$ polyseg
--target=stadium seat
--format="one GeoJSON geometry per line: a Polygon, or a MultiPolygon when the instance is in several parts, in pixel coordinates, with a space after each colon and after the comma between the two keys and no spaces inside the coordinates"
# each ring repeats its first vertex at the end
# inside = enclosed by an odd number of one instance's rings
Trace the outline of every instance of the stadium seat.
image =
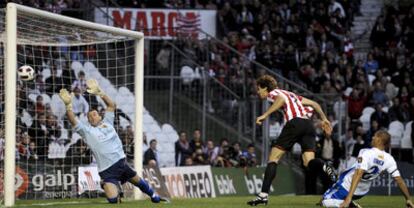
{"type": "Polygon", "coordinates": [[[389,107],[387,106],[385,106],[381,109],[386,113],[388,113],[389,107]]]}
{"type": "Polygon", "coordinates": [[[58,94],[54,94],[52,97],[51,101],[50,103],[53,114],[57,116],[58,120],[62,120],[66,112],[65,106],[63,102],[60,98],[58,94]]]}
{"type": "Polygon", "coordinates": [[[414,121],[411,121],[406,124],[402,139],[401,140],[401,148],[404,149],[409,149],[413,148],[412,139],[411,140],[412,126],[412,122],[414,121]]]}
{"type": "Polygon", "coordinates": [[[149,131],[153,133],[161,133],[161,129],[157,123],[155,122],[151,124],[149,131]]]}
{"type": "Polygon", "coordinates": [[[34,103],[36,103],[36,99],[38,95],[39,94],[32,93],[28,95],[29,100],[34,103]]]}
{"type": "Polygon", "coordinates": [[[24,109],[22,113],[21,121],[27,126],[25,127],[30,127],[32,125],[33,121],[33,120],[30,114],[24,109]]]}
{"type": "Polygon", "coordinates": [[[373,82],[376,78],[374,75],[370,74],[368,74],[368,77],[369,85],[372,86],[373,82]]]}
{"type": "Polygon", "coordinates": [[[63,139],[68,139],[69,137],[68,132],[65,128],[61,128],[61,136],[58,138],[63,139]]]}
{"type": "Polygon", "coordinates": [[[369,114],[363,114],[359,119],[359,120],[362,124],[363,125],[363,129],[366,131],[368,131],[370,127],[370,119],[371,115],[369,114]]]}
{"type": "Polygon", "coordinates": [[[375,112],[375,109],[372,107],[369,106],[364,108],[362,113],[363,115],[367,114],[367,115],[371,116],[372,113],[375,112]]]}
{"type": "Polygon", "coordinates": [[[42,70],[42,77],[43,81],[44,81],[51,76],[51,73],[50,69],[46,68],[42,70]]]}
{"type": "Polygon", "coordinates": [[[157,139],[158,142],[161,143],[167,143],[169,142],[169,138],[168,135],[162,132],[158,132],[156,133],[155,134],[155,135],[157,139]]]}
{"type": "Polygon", "coordinates": [[[161,128],[162,130],[162,132],[167,133],[177,133],[175,130],[170,124],[166,123],[167,124],[163,124],[161,128]]]}
{"type": "Polygon", "coordinates": [[[194,77],[194,71],[191,67],[187,66],[183,66],[181,69],[180,74],[180,76],[182,80],[183,84],[189,84],[193,81],[194,77]]]}
{"type": "Polygon", "coordinates": [[[403,138],[404,129],[404,125],[399,121],[394,121],[390,123],[388,130],[388,132],[391,136],[391,147],[396,148],[400,148],[401,144],[402,136],[403,138]]]}
{"type": "Polygon", "coordinates": [[[83,70],[83,66],[82,65],[79,61],[73,61],[71,65],[71,69],[73,69],[76,77],[77,77],[79,71],[83,70]]]}
{"type": "Polygon", "coordinates": [[[171,142],[175,143],[179,138],[179,135],[176,133],[169,133],[168,136],[169,137],[171,142]]]}
{"type": "Polygon", "coordinates": [[[151,124],[155,122],[154,118],[149,114],[145,114],[144,116],[143,114],[143,123],[146,124],[151,124]]]}
{"type": "Polygon", "coordinates": [[[43,102],[45,105],[50,103],[51,102],[51,98],[46,94],[42,94],[43,100],[43,102]]]}

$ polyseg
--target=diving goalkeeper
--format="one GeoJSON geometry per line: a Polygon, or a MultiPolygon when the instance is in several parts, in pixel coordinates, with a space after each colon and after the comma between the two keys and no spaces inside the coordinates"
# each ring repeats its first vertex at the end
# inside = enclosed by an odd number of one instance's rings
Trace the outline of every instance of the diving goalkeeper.
{"type": "Polygon", "coordinates": [[[120,203],[120,185],[126,182],[130,182],[150,197],[152,202],[157,203],[165,200],[157,195],[148,184],[148,183],[137,175],[136,171],[131,168],[127,163],[120,138],[119,137],[113,126],[115,105],[113,101],[101,90],[96,80],[91,79],[87,81],[87,92],[101,97],[107,106],[105,115],[103,120],[96,110],[89,111],[87,115],[88,122],[83,123],[76,118],[72,110],[72,95],[65,89],[61,89],[59,95],[66,107],[67,115],[68,119],[76,132],[80,134],[91,150],[96,160],[100,177],[103,181],[103,188],[109,203],[120,203]]]}

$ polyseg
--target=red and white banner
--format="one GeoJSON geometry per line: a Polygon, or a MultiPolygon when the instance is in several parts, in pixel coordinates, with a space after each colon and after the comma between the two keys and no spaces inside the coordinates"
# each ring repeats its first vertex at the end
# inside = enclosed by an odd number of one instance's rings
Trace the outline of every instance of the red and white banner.
{"type": "Polygon", "coordinates": [[[166,185],[171,197],[180,198],[212,198],[216,197],[213,179],[210,166],[192,166],[190,167],[182,167],[162,168],[160,169],[161,173],[164,177],[166,185]]]}
{"type": "Polygon", "coordinates": [[[195,37],[200,39],[205,37],[203,34],[199,33],[199,29],[213,36],[216,36],[216,18],[217,10],[184,10],[162,9],[141,9],[125,8],[121,9],[117,8],[95,8],[95,22],[109,25],[131,30],[139,31],[143,32],[146,38],[155,39],[170,39],[177,36],[182,36],[182,35],[195,37]],[[106,14],[107,10],[110,17],[108,19],[106,14]]]}
{"type": "Polygon", "coordinates": [[[103,191],[100,185],[100,180],[101,180],[96,166],[91,166],[89,167],[79,167],[78,170],[78,193],[81,194],[86,191],[103,191]]]}

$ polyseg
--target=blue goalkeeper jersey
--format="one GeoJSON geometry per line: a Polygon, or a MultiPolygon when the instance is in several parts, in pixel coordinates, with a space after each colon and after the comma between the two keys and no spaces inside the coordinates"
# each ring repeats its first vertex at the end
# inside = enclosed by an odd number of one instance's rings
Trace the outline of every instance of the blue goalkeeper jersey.
{"type": "Polygon", "coordinates": [[[116,131],[113,126],[114,120],[114,112],[106,112],[104,118],[100,124],[96,127],[90,125],[89,122],[82,122],[78,120],[74,130],[80,134],[84,140],[91,150],[96,160],[99,172],[103,171],[111,166],[121,159],[126,157],[124,153],[122,143],[116,131]]]}

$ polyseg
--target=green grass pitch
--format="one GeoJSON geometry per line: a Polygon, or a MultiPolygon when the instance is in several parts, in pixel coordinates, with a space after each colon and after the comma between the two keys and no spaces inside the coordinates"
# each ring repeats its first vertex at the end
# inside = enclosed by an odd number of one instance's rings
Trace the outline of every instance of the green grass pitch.
{"type": "MultiPolygon", "coordinates": [[[[255,197],[253,196],[248,196],[244,197],[223,197],[215,198],[193,199],[173,199],[170,204],[152,204],[149,200],[141,201],[130,201],[115,205],[113,204],[107,204],[105,198],[93,199],[78,199],[56,200],[19,200],[16,207],[34,207],[38,208],[42,207],[49,208],[96,208],[111,208],[115,207],[124,208],[233,208],[231,207],[237,208],[250,207],[245,203],[255,197]]],[[[319,207],[315,205],[320,198],[320,196],[272,196],[267,207],[272,208],[294,208],[319,207]]],[[[368,196],[358,201],[361,206],[365,208],[392,208],[405,207],[405,199],[401,196],[368,196]]]]}

